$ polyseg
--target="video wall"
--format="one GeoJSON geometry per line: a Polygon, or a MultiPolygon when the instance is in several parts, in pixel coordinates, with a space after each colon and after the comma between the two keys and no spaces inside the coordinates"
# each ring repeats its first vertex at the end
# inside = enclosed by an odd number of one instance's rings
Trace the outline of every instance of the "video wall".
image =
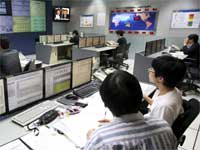
{"type": "Polygon", "coordinates": [[[42,32],[46,31],[46,7],[45,0],[0,0],[0,34],[12,33],[27,32],[42,32]]]}
{"type": "Polygon", "coordinates": [[[110,21],[110,30],[125,30],[138,31],[142,30],[143,31],[153,31],[155,30],[156,22],[156,16],[158,12],[156,11],[152,11],[148,12],[111,12],[110,21]]]}

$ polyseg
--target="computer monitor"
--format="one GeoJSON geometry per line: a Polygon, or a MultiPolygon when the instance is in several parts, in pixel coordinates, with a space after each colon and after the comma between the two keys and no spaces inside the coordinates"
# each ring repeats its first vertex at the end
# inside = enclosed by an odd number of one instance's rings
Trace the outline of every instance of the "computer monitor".
{"type": "Polygon", "coordinates": [[[99,45],[99,37],[93,37],[93,46],[99,45]]]}
{"type": "Polygon", "coordinates": [[[48,35],[47,38],[47,43],[53,43],[54,41],[54,35],[48,35]]]}
{"type": "Polygon", "coordinates": [[[152,49],[152,42],[146,42],[145,49],[145,56],[147,56],[151,54],[152,52],[151,53],[152,49]]]}
{"type": "Polygon", "coordinates": [[[104,45],[105,43],[105,36],[100,36],[99,39],[99,43],[100,45],[104,45]]]}
{"type": "Polygon", "coordinates": [[[152,50],[151,54],[153,54],[157,52],[157,41],[155,40],[156,41],[151,41],[152,43],[152,50]]]}
{"type": "Polygon", "coordinates": [[[156,43],[157,47],[157,52],[161,51],[162,50],[161,47],[161,40],[159,40],[161,39],[157,40],[157,45],[156,43]]]}
{"type": "Polygon", "coordinates": [[[87,58],[89,59],[85,59],[73,62],[72,77],[72,88],[76,87],[89,82],[91,81],[92,71],[92,58],[87,58]]]}
{"type": "Polygon", "coordinates": [[[37,70],[31,72],[20,74],[15,76],[11,76],[6,78],[7,92],[7,96],[8,110],[9,112],[19,108],[26,105],[31,104],[42,99],[43,97],[43,70],[37,70]]]}
{"type": "Polygon", "coordinates": [[[62,34],[64,35],[61,35],[61,41],[67,41],[68,39],[66,34],[62,34]]]}
{"type": "Polygon", "coordinates": [[[92,47],[93,45],[93,37],[87,37],[86,43],[86,47],[92,47]]]}
{"type": "Polygon", "coordinates": [[[71,63],[65,63],[61,64],[55,65],[45,68],[45,98],[55,95],[70,89],[71,85],[71,63]]]}
{"type": "Polygon", "coordinates": [[[0,53],[0,75],[4,76],[8,75],[12,75],[22,72],[21,66],[19,58],[19,54],[17,50],[5,50],[1,52],[0,53]]]}
{"type": "Polygon", "coordinates": [[[86,46],[86,38],[85,37],[83,38],[79,38],[79,48],[87,47],[86,46]]]}
{"type": "Polygon", "coordinates": [[[47,36],[46,35],[42,35],[40,36],[39,37],[39,43],[46,43],[47,41],[47,36]]]}
{"type": "Polygon", "coordinates": [[[166,40],[165,39],[161,39],[161,50],[164,50],[165,48],[165,42],[166,40]]]}
{"type": "Polygon", "coordinates": [[[54,35],[54,42],[60,42],[61,40],[61,36],[59,35],[54,35]]]}
{"type": "Polygon", "coordinates": [[[0,79],[0,115],[4,114],[6,111],[5,95],[4,83],[3,79],[0,79]]]}

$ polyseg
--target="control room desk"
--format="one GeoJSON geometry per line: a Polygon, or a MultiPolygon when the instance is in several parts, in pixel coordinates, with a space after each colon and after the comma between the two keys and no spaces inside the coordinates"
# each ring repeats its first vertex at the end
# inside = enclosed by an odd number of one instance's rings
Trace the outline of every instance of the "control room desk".
{"type": "Polygon", "coordinates": [[[104,47],[98,48],[94,47],[90,47],[82,48],[81,49],[89,52],[90,50],[90,52],[95,54],[94,58],[95,56],[95,58],[93,62],[94,64],[93,63],[94,68],[98,68],[100,64],[100,63],[102,60],[102,55],[101,57],[102,52],[106,52],[113,53],[111,52],[117,48],[113,46],[112,47],[110,46],[106,46],[104,47]]]}
{"type": "Polygon", "coordinates": [[[155,58],[159,56],[166,55],[170,55],[177,58],[182,60],[186,58],[188,55],[186,55],[181,51],[170,52],[170,50],[169,49],[165,49],[161,51],[150,55],[146,57],[155,58]]]}
{"type": "MultiPolygon", "coordinates": [[[[91,96],[81,100],[84,102],[88,103],[88,105],[86,108],[82,109],[80,113],[75,115],[74,115],[67,117],[75,122],[74,126],[76,127],[78,131],[81,130],[82,132],[81,134],[85,136],[85,143],[86,141],[86,134],[89,129],[93,128],[98,126],[98,120],[105,118],[112,119],[113,116],[112,115],[108,109],[106,108],[105,107],[98,92],[91,96]]],[[[11,118],[6,118],[8,119],[1,120],[0,123],[0,145],[2,145],[9,142],[14,140],[30,132],[31,131],[24,130],[26,129],[16,124],[11,121],[11,118]]],[[[143,83],[140,83],[142,88],[143,93],[148,94],[149,94],[155,90],[155,87],[151,85],[143,83]]],[[[54,121],[59,121],[59,119],[58,119],[54,121]]],[[[67,93],[64,96],[63,94],[64,97],[67,93]]]]}

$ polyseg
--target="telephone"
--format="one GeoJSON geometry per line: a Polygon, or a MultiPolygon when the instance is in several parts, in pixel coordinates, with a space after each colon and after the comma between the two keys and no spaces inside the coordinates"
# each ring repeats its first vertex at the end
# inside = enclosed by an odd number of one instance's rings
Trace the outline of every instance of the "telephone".
{"type": "Polygon", "coordinates": [[[106,41],[105,44],[107,46],[118,46],[118,42],[117,44],[116,42],[111,40],[112,41],[106,41]]]}
{"type": "Polygon", "coordinates": [[[180,48],[176,45],[175,46],[174,44],[170,47],[175,50],[180,50],[180,48]]]}

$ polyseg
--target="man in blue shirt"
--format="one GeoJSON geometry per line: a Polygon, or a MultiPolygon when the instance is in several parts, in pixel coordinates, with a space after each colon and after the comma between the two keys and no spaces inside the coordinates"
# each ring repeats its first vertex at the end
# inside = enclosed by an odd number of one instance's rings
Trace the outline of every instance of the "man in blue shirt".
{"type": "Polygon", "coordinates": [[[116,71],[115,73],[109,74],[103,82],[100,88],[100,94],[103,101],[106,107],[108,107],[113,114],[115,118],[109,124],[105,125],[94,131],[85,147],[86,150],[94,150],[98,149],[109,150],[128,150],[132,149],[137,150],[144,150],[142,149],[151,150],[159,150],[163,149],[170,150],[176,149],[176,139],[171,129],[167,123],[163,120],[156,119],[152,118],[144,118],[142,114],[138,111],[142,100],[142,93],[140,85],[137,79],[132,75],[124,71],[116,71]]]}

